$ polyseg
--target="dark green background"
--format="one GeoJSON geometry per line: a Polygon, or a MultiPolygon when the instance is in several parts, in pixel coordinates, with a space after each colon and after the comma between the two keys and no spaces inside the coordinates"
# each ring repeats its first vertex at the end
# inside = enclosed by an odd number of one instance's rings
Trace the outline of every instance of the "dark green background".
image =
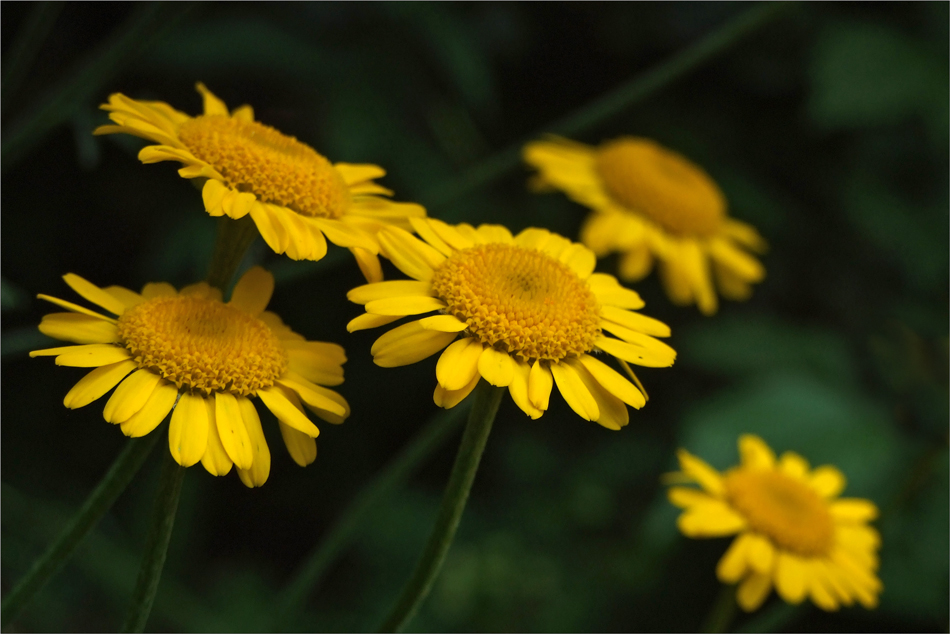
{"type": "MultiPolygon", "coordinates": [[[[757,432],[778,451],[797,450],[816,464],[834,463],[850,477],[846,494],[872,498],[881,508],[883,594],[879,610],[782,610],[774,596],[760,611],[771,621],[738,620],[738,626],[795,630],[948,630],[948,4],[947,3],[809,4],[792,8],[685,77],[577,136],[589,144],[627,133],[651,137],[701,163],[723,187],[734,216],[757,226],[773,247],[763,260],[769,274],[747,304],[726,303],[714,318],[670,305],[654,275],[635,286],[647,302],[645,313],[671,324],[678,360],[674,368],[640,372],[652,399],[620,433],[581,420],[556,396],[544,418],[532,422],[505,398],[461,527],[440,579],[411,630],[692,630],[700,627],[720,590],[713,569],[728,540],[687,540],[678,534],[658,476],[674,468],[673,451],[682,445],[722,469],[735,462],[738,433],[757,432]]],[[[126,135],[94,139],[90,130],[107,119],[96,107],[113,91],[199,113],[195,81],[203,81],[232,107],[250,102],[260,120],[304,141],[335,161],[378,163],[390,172],[381,183],[451,222],[503,222],[513,230],[542,225],[574,238],[586,211],[559,195],[530,195],[523,166],[461,197],[446,183],[500,150],[529,139],[630,78],[654,68],[754,4],[71,4],[49,7],[5,2],[2,6],[2,318],[2,590],[6,593],[99,480],[127,439],[101,419],[105,398],[77,412],[63,409],[61,397],[84,374],[25,354],[48,343],[34,328],[51,307],[33,298],[38,292],[76,299],[58,276],[73,271],[100,285],[140,286],[159,279],[182,285],[204,277],[213,242],[215,222],[203,212],[198,192],[168,164],[141,166],[134,156],[142,142],[126,135]]],[[[350,355],[343,387],[354,413],[343,426],[321,425],[318,460],[304,471],[292,463],[268,414],[263,417],[274,459],[270,479],[262,489],[246,490],[234,474],[215,480],[198,466],[188,472],[164,578],[149,627],[156,630],[269,629],[274,605],[302,561],[358,492],[433,414],[434,358],[400,370],[377,368],[368,351],[378,332],[346,333],[344,324],[362,310],[344,299],[361,275],[338,247],[319,265],[272,255],[259,240],[249,256],[279,277],[271,307],[309,339],[340,342],[350,355]]],[[[373,517],[287,627],[299,630],[360,630],[374,627],[396,596],[428,533],[457,443],[455,435],[373,517]]],[[[10,631],[115,629],[131,594],[157,476],[157,452],[76,556],[14,624],[10,631]]]]}

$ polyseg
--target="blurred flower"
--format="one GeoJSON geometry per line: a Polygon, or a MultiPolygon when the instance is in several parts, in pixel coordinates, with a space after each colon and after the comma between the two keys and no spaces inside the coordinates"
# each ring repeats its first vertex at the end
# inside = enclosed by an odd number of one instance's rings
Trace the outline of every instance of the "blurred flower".
{"type": "Polygon", "coordinates": [[[336,344],[308,341],[285,326],[276,314],[264,310],[275,287],[271,273],[254,266],[239,280],[228,303],[222,301],[220,291],[202,282],[176,291],[169,283],[148,283],[140,294],[119,286],[100,288],[72,273],[63,277],[69,286],[84,298],[119,317],[113,318],[47,295],[38,296],[72,312],[45,315],[38,329],[48,336],[78,344],[30,352],[31,356],[56,356],[56,365],[94,368],[67,393],[63,405],[72,409],[87,405],[116,387],[104,408],[104,417],[132,438],[146,435],[157,427],[171,410],[169,448],[176,461],[186,468],[200,461],[211,475],[226,475],[235,464],[242,482],[250,487],[263,485],[270,471],[270,455],[255,407],[248,398],[256,395],[277,418],[283,438],[293,460],[303,467],[315,460],[317,428],[303,412],[302,402],[321,419],[339,424],[351,413],[345,398],[321,385],[340,385],[343,381],[344,350],[336,344]]]}
{"type": "Polygon", "coordinates": [[[674,475],[699,484],[702,490],[678,486],[669,489],[669,500],[684,511],[677,520],[680,531],[690,538],[716,537],[739,534],[718,564],[717,576],[723,583],[738,584],[737,601],[745,611],[753,611],[761,605],[774,585],[780,597],[790,604],[798,604],[808,596],[816,606],[829,611],[852,605],[855,599],[868,609],[876,607],[883,586],[875,574],[878,564],[879,532],[866,524],[877,517],[877,507],[867,499],[837,498],[846,485],[845,477],[837,468],[825,465],[810,471],[807,460],[792,452],[785,452],[779,460],[761,438],[745,434],[738,439],[742,464],[721,474],[700,459],[681,449],[678,455],[682,473],[674,475]]]}
{"type": "Polygon", "coordinates": [[[580,239],[600,257],[614,251],[620,252],[619,274],[622,279],[634,282],[649,274],[655,257],[668,295],[673,302],[680,305],[695,303],[703,314],[714,314],[719,306],[713,276],[720,293],[728,299],[745,300],[751,295],[751,285],[762,280],[766,274],[760,262],[745,250],[763,253],[767,244],[752,226],[728,217],[725,198],[715,182],[699,167],[684,157],[650,140],[632,137],[620,137],[596,148],[560,138],[529,143],[524,149],[524,159],[540,171],[533,183],[538,189],[559,188],[575,201],[594,210],[582,230],[580,239]]]}
{"type": "Polygon", "coordinates": [[[226,215],[236,220],[249,214],[269,247],[294,259],[320,260],[327,253],[326,239],[352,251],[368,281],[382,280],[375,234],[382,226],[394,225],[409,229],[408,217],[425,216],[425,210],[417,204],[392,202],[383,197],[393,193],[372,181],[385,175],[383,168],[368,164],[332,163],[299,140],[254,120],[252,107],[244,105],[229,113],[225,104],[200,83],[196,85],[204,100],[204,114],[192,118],[162,102],[133,100],[117,92],[102,106],[116,125],[99,126],[93,134],[127,133],[160,143],[143,148],[138,155],[143,164],[169,160],[181,162],[180,177],[203,181],[202,194],[205,208],[211,216],[226,215]]]}
{"type": "Polygon", "coordinates": [[[613,276],[593,272],[596,258],[588,248],[542,229],[530,228],[515,236],[499,225],[449,225],[433,219],[411,219],[421,240],[401,229],[389,228],[379,232],[380,252],[414,280],[387,281],[360,286],[347,293],[350,301],[365,305],[366,313],[349,322],[349,331],[385,325],[405,316],[440,312],[402,325],[381,336],[372,347],[375,362],[384,368],[413,364],[445,348],[436,367],[437,387],[433,398],[438,406],[452,408],[467,396],[482,377],[493,385],[507,387],[516,404],[532,418],[539,418],[547,408],[554,383],[576,414],[614,430],[628,424],[627,404],[639,409],[645,402],[644,393],[628,380],[589,353],[599,350],[625,361],[652,367],[672,366],[676,352],[652,336],[667,337],[671,332],[665,324],[631,311],[644,305],[638,294],[619,285],[613,276]],[[605,329],[621,339],[606,337],[605,329]]]}

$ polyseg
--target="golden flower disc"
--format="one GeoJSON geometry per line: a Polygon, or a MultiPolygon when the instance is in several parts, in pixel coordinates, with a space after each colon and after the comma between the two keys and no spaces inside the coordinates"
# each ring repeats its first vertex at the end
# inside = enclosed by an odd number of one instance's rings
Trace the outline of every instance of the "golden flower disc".
{"type": "Polygon", "coordinates": [[[179,132],[179,138],[195,156],[214,167],[225,179],[228,186],[234,189],[255,194],[261,201],[286,207],[302,215],[329,218],[337,218],[344,214],[350,203],[349,189],[340,174],[327,159],[305,144],[270,127],[255,121],[248,121],[221,115],[201,115],[182,123],[179,132]]]}
{"type": "Polygon", "coordinates": [[[726,216],[726,205],[724,197],[716,184],[701,168],[682,156],[648,140],[626,137],[605,143],[596,152],[596,168],[610,194],[625,207],[644,214],[671,232],[686,235],[710,235],[715,233],[726,216]]]}
{"type": "Polygon", "coordinates": [[[594,295],[585,283],[569,267],[540,251],[507,244],[485,244],[461,250],[444,261],[434,273],[432,283],[434,291],[447,305],[446,312],[466,323],[471,334],[482,342],[523,358],[558,360],[590,351],[600,333],[599,307],[594,295]]]}
{"type": "Polygon", "coordinates": [[[118,334],[121,341],[129,350],[140,367],[156,371],[179,388],[199,390],[207,394],[224,391],[245,396],[272,385],[282,375],[288,364],[286,352],[270,328],[261,320],[219,301],[194,296],[184,295],[151,299],[128,310],[118,319],[118,334]]]}
{"type": "Polygon", "coordinates": [[[737,468],[724,473],[724,483],[729,501],[745,518],[752,529],[766,536],[780,547],[804,557],[827,556],[834,542],[834,523],[826,504],[816,493],[804,483],[777,471],[757,470],[737,468]]]}

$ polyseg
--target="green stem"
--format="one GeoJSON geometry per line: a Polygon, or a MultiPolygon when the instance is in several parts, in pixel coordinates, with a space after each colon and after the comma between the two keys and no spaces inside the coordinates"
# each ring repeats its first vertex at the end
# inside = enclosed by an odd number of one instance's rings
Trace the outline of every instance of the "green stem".
{"type": "Polygon", "coordinates": [[[412,618],[427,595],[441,567],[454,537],[468,498],[473,481],[505,388],[494,387],[483,380],[475,388],[472,408],[442,501],[435,525],[415,570],[405,586],[392,611],[379,628],[379,632],[400,632],[412,618]]]}
{"type": "Polygon", "coordinates": [[[247,250],[257,236],[258,231],[252,219],[248,216],[236,220],[223,216],[218,219],[217,236],[211,263],[206,281],[211,285],[221,290],[226,291],[247,250]]]}
{"type": "Polygon", "coordinates": [[[132,601],[122,632],[143,632],[152,607],[164,564],[178,506],[185,469],[176,462],[169,451],[165,451],[159,486],[153,510],[151,527],[145,544],[145,553],[132,597],[132,601]]]}
{"type": "Polygon", "coordinates": [[[701,631],[708,633],[720,633],[729,631],[737,612],[738,606],[736,600],[736,586],[732,585],[725,585],[722,588],[715,602],[704,620],[701,631]]]}
{"type": "Polygon", "coordinates": [[[352,544],[362,526],[381,502],[455,432],[466,408],[459,406],[441,412],[432,419],[383,470],[369,486],[365,487],[343,513],[316,549],[312,551],[295,578],[279,595],[283,598],[278,605],[274,622],[262,626],[263,630],[279,631],[294,611],[298,609],[328,568],[346,547],[352,544]]]}
{"type": "Polygon", "coordinates": [[[61,568],[72,555],[77,547],[125,489],[142,465],[161,434],[153,433],[143,438],[129,440],[105,476],[57,539],[35,563],[2,602],[0,621],[5,628],[12,620],[61,568]]]}
{"type": "MultiPolygon", "coordinates": [[[[572,136],[588,130],[652,95],[698,68],[743,38],[774,19],[793,3],[779,2],[768,2],[752,8],[658,66],[629,80],[571,115],[545,127],[525,141],[512,146],[482,161],[455,178],[423,194],[422,201],[430,211],[442,207],[495,180],[520,165],[522,148],[525,142],[536,139],[547,133],[572,136]]],[[[449,211],[438,216],[444,220],[452,215],[449,211]]]]}

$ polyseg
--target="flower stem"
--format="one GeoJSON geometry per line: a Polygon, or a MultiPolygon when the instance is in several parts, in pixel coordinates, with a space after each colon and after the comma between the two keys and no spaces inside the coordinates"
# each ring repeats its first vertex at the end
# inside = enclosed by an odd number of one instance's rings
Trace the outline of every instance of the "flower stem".
{"type": "Polygon", "coordinates": [[[247,250],[259,233],[250,215],[236,220],[223,216],[218,219],[217,235],[216,241],[207,279],[208,284],[226,292],[247,250]]]}
{"type": "Polygon", "coordinates": [[[700,631],[708,633],[719,633],[729,631],[737,612],[736,591],[736,586],[732,585],[724,585],[703,623],[700,631]]]}
{"type": "Polygon", "coordinates": [[[3,600],[0,609],[0,622],[5,628],[58,571],[72,555],[77,547],[125,489],[142,465],[159,438],[159,434],[151,434],[143,438],[129,440],[126,445],[102,480],[57,539],[33,565],[20,581],[3,600]]]}
{"type": "Polygon", "coordinates": [[[440,412],[388,463],[374,481],[363,489],[343,513],[302,565],[294,580],[280,593],[281,599],[273,616],[274,621],[260,625],[263,631],[283,631],[288,618],[300,605],[342,551],[354,541],[364,523],[385,497],[397,487],[458,428],[466,408],[461,406],[440,412]]]}
{"type": "Polygon", "coordinates": [[[417,566],[388,617],[382,623],[378,632],[400,632],[414,615],[431,588],[454,538],[462,514],[505,388],[493,387],[482,379],[475,389],[472,408],[442,501],[434,527],[417,566]]]}
{"type": "Polygon", "coordinates": [[[165,451],[159,485],[153,510],[152,523],[146,542],[143,560],[132,597],[132,603],[121,632],[143,632],[152,607],[165,561],[179,500],[185,469],[176,462],[169,451],[165,451]]]}

